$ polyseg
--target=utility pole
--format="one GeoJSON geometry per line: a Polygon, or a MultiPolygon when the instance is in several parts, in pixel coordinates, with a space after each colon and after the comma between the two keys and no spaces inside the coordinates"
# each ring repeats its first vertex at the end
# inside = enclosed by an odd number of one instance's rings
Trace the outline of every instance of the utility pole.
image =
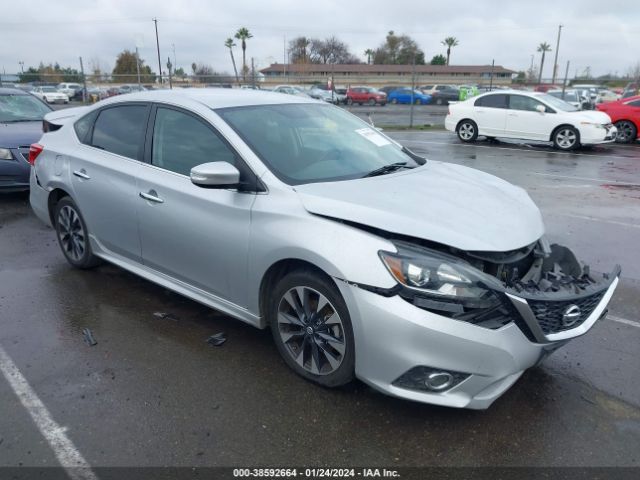
{"type": "Polygon", "coordinates": [[[284,35],[283,40],[283,60],[284,68],[283,75],[286,80],[287,70],[287,64],[286,45],[286,35],[284,35]]]}
{"type": "Polygon", "coordinates": [[[564,101],[565,96],[565,92],[568,76],[570,62],[568,60],[567,62],[565,74],[565,75],[563,83],[562,94],[562,98],[564,101]]]}
{"type": "Polygon", "coordinates": [[[177,68],[177,63],[175,49],[175,45],[176,44],[172,43],[172,49],[174,58],[173,67],[175,72],[176,66],[177,68]]]}
{"type": "Polygon", "coordinates": [[[412,65],[412,86],[411,95],[410,118],[410,124],[409,126],[410,130],[413,126],[414,116],[414,108],[415,100],[414,102],[415,81],[416,53],[414,50],[413,54],[412,65]]]}
{"type": "Polygon", "coordinates": [[[154,18],[153,21],[155,24],[156,43],[157,45],[157,54],[158,60],[159,72],[160,84],[162,84],[162,69],[160,57],[160,52],[158,34],[158,29],[157,25],[158,21],[157,18],[154,18]]]}
{"type": "Polygon", "coordinates": [[[490,82],[489,91],[492,91],[492,87],[494,70],[495,61],[493,58],[492,63],[490,75],[490,82]]]}
{"type": "Polygon", "coordinates": [[[254,61],[254,57],[251,57],[251,67],[252,85],[255,90],[256,85],[255,82],[255,70],[254,61]]]}
{"type": "Polygon", "coordinates": [[[561,34],[561,30],[563,26],[564,25],[560,24],[558,30],[557,41],[554,60],[553,73],[552,80],[552,84],[555,84],[556,78],[557,69],[557,65],[559,46],[561,34]]]}
{"type": "Polygon", "coordinates": [[[87,103],[86,102],[87,89],[86,88],[86,78],[84,73],[83,62],[82,57],[79,57],[80,67],[83,83],[83,104],[87,103]]]}
{"type": "Polygon", "coordinates": [[[170,57],[168,57],[168,60],[166,65],[168,70],[169,80],[169,84],[171,90],[172,88],[172,76],[171,71],[172,73],[172,63],[171,65],[170,57]]]}
{"type": "Polygon", "coordinates": [[[140,66],[140,62],[139,57],[138,48],[136,45],[136,59],[137,75],[137,79],[138,87],[142,86],[141,85],[140,66]]]}

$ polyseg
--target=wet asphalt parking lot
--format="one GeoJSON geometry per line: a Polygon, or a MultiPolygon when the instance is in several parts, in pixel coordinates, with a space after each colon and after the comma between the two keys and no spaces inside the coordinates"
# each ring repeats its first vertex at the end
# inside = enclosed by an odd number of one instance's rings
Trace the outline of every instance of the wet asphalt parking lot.
{"type": "MultiPolygon", "coordinates": [[[[564,154],[542,144],[487,142],[463,145],[449,131],[428,132],[387,132],[394,138],[429,159],[467,165],[498,176],[525,188],[542,210],[550,240],[568,245],[596,272],[609,271],[617,262],[623,266],[622,281],[611,303],[609,318],[598,323],[585,337],[578,338],[529,371],[486,411],[455,410],[389,398],[358,382],[339,390],[326,390],[298,378],[280,359],[268,331],[257,330],[107,264],[90,271],[73,270],[62,258],[52,230],[42,225],[30,211],[27,194],[0,195],[0,346],[53,418],[90,466],[391,466],[640,466],[640,146],[605,145],[564,154]],[[207,337],[225,331],[228,341],[218,348],[206,344],[207,337]],[[98,343],[89,347],[80,332],[89,327],[98,343]],[[169,317],[154,316],[156,312],[171,313],[169,317]]],[[[30,417],[12,385],[0,374],[0,466],[59,466],[48,438],[30,417]]]]}

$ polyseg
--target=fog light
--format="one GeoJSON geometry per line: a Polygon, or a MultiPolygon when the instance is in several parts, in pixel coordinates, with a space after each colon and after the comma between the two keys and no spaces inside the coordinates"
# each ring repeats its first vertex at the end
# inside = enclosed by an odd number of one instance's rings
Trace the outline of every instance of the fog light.
{"type": "Polygon", "coordinates": [[[448,389],[453,383],[454,379],[450,373],[446,372],[436,372],[428,375],[425,381],[425,385],[430,389],[435,391],[439,391],[448,389]]]}
{"type": "Polygon", "coordinates": [[[470,376],[470,374],[461,372],[451,371],[446,371],[425,366],[418,366],[412,368],[395,380],[392,384],[397,387],[434,393],[441,393],[449,390],[463,381],[470,376]]]}

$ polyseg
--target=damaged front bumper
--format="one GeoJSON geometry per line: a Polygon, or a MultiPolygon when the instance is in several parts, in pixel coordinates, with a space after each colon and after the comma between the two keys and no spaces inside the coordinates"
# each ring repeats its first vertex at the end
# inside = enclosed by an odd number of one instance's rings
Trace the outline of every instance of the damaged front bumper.
{"type": "MultiPolygon", "coordinates": [[[[338,281],[339,288],[350,309],[356,342],[356,375],[371,386],[393,396],[428,403],[462,408],[485,409],[515,383],[525,370],[533,366],[571,339],[584,334],[601,318],[605,316],[609,302],[617,286],[621,270],[619,266],[598,280],[593,279],[587,268],[579,265],[570,251],[564,247],[539,244],[516,254],[511,252],[500,254],[501,267],[494,271],[486,263],[488,256],[484,254],[484,272],[492,271],[494,281],[486,284],[488,301],[452,305],[398,285],[395,289],[384,290],[338,281]],[[518,267],[526,274],[518,274],[518,267]]],[[[480,268],[479,260],[473,267],[480,268]]]]}

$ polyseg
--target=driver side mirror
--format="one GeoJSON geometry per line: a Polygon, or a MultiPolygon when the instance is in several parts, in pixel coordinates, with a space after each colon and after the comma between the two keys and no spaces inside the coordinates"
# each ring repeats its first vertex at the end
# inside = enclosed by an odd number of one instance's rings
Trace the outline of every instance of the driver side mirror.
{"type": "Polygon", "coordinates": [[[546,112],[546,108],[542,105],[538,105],[534,108],[540,113],[544,113],[546,112]]]}
{"type": "Polygon", "coordinates": [[[227,162],[218,161],[200,164],[192,168],[190,172],[190,177],[193,184],[206,188],[226,188],[238,186],[240,179],[240,173],[236,167],[227,162]]]}

